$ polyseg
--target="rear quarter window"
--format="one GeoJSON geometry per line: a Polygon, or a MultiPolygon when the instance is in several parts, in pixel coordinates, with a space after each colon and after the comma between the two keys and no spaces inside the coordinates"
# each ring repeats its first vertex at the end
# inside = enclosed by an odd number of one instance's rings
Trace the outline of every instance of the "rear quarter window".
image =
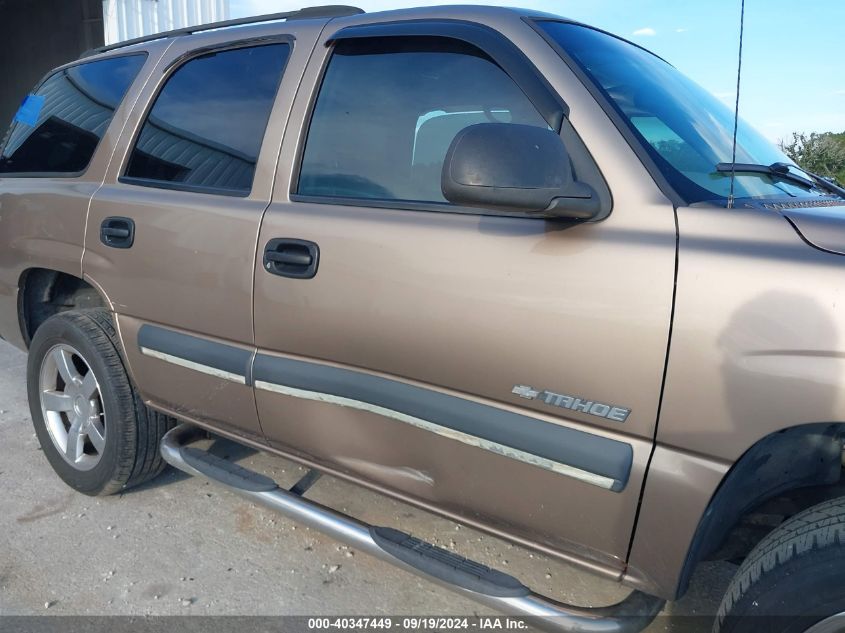
{"type": "Polygon", "coordinates": [[[116,110],[146,60],[146,54],[135,54],[82,63],[58,71],[48,76],[28,98],[27,116],[16,115],[0,155],[0,174],[31,175],[77,175],[85,171],[116,110]]]}

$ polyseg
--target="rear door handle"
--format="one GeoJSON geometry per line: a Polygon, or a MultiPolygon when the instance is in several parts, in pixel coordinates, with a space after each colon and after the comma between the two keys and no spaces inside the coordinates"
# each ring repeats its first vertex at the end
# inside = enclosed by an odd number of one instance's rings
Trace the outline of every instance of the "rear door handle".
{"type": "Polygon", "coordinates": [[[101,242],[105,245],[114,248],[126,249],[131,247],[134,242],[135,225],[132,219],[124,217],[108,217],[101,222],[100,235],[101,242]]]}
{"type": "Polygon", "coordinates": [[[319,248],[317,244],[309,241],[290,238],[276,238],[269,241],[265,247],[263,262],[265,270],[272,274],[299,279],[310,279],[316,275],[319,261],[319,248]]]}

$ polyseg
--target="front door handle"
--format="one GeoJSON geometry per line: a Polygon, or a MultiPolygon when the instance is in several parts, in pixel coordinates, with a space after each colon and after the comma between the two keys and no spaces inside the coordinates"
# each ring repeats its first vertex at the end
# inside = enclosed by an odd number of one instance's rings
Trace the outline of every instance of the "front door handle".
{"type": "Polygon", "coordinates": [[[263,262],[265,270],[272,274],[299,279],[310,279],[316,275],[319,261],[319,248],[317,244],[309,241],[290,238],[276,238],[269,241],[265,247],[263,262]]]}
{"type": "Polygon", "coordinates": [[[131,247],[134,242],[135,226],[132,219],[124,217],[108,217],[101,222],[100,235],[101,242],[105,245],[114,248],[126,249],[131,247]]]}

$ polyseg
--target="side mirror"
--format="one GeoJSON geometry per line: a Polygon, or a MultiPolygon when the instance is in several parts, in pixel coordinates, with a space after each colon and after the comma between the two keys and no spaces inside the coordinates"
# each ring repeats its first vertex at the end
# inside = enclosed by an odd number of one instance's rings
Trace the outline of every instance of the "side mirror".
{"type": "Polygon", "coordinates": [[[591,219],[599,213],[600,205],[597,194],[588,184],[573,180],[570,157],[560,136],[552,130],[535,126],[505,123],[482,123],[466,127],[457,134],[448,149],[441,176],[441,186],[444,197],[449,201],[459,205],[509,211],[517,211],[547,217],[557,217],[581,220],[591,219]]]}

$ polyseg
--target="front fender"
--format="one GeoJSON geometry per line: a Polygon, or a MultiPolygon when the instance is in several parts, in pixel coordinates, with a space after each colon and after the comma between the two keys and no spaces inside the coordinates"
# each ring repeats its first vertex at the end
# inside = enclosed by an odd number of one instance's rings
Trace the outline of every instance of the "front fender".
{"type": "Polygon", "coordinates": [[[643,493],[640,515],[629,556],[628,583],[673,599],[683,585],[688,563],[703,521],[717,520],[730,525],[743,506],[783,489],[803,486],[806,480],[827,481],[834,471],[813,472],[812,464],[799,465],[818,456],[838,474],[839,462],[834,440],[808,440],[827,424],[845,419],[845,258],[807,246],[783,215],[764,209],[678,208],[679,249],[674,320],[655,448],[643,493]],[[718,502],[717,491],[734,490],[732,503],[718,502]],[[769,466],[753,461],[757,454],[771,454],[769,466]],[[813,433],[785,431],[792,428],[815,429],[813,433]]]}

